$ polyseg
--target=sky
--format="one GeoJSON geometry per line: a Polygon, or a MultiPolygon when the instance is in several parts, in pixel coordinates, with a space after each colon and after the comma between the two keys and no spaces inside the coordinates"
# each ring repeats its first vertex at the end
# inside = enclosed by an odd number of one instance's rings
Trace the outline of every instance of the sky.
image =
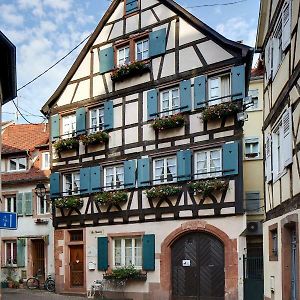
{"type": "MultiPolygon", "coordinates": [[[[0,0],[0,30],[17,46],[17,75],[18,89],[53,65],[93,32],[111,2],[110,0],[0,0]]],[[[254,48],[257,28],[259,8],[259,0],[245,0],[243,2],[232,5],[194,8],[187,9],[202,21],[229,39],[242,42],[254,48]]],[[[63,79],[78,55],[84,44],[74,51],[74,52],[52,69],[33,83],[18,91],[18,96],[15,101],[27,121],[34,123],[40,123],[44,121],[40,109],[54,92],[63,79]]],[[[3,106],[2,120],[11,120],[18,123],[26,123],[23,117],[19,115],[12,102],[3,106]]],[[[183,7],[212,4],[222,4],[236,1],[230,0],[176,0],[183,7]]]]}

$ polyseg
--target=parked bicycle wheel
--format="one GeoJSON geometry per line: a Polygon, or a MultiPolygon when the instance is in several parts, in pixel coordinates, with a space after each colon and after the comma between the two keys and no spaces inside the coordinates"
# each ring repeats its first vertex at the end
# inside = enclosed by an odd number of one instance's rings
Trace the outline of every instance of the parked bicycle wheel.
{"type": "Polygon", "coordinates": [[[55,290],[55,281],[52,279],[48,279],[45,283],[45,287],[47,291],[52,292],[56,291],[55,290]]]}
{"type": "Polygon", "coordinates": [[[33,277],[34,278],[30,278],[26,281],[26,285],[28,289],[35,289],[39,288],[39,281],[38,279],[33,277]]]}

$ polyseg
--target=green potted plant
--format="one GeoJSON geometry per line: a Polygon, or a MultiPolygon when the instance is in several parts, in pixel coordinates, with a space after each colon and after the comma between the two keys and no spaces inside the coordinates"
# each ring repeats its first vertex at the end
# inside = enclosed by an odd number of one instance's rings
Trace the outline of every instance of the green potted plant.
{"type": "Polygon", "coordinates": [[[121,204],[128,201],[128,196],[127,192],[123,191],[113,191],[111,192],[101,192],[94,195],[94,201],[100,205],[112,205],[121,204]]]}
{"type": "Polygon", "coordinates": [[[177,186],[165,185],[161,185],[159,186],[155,186],[145,192],[148,199],[164,199],[168,197],[175,196],[179,194],[181,192],[182,188],[177,186]]]}
{"type": "Polygon", "coordinates": [[[176,128],[184,126],[185,122],[184,116],[180,114],[174,114],[174,115],[162,117],[154,120],[152,127],[156,130],[162,131],[161,130],[176,128]]]}
{"type": "Polygon", "coordinates": [[[64,197],[55,199],[53,202],[53,203],[56,208],[67,209],[78,209],[82,208],[83,204],[83,200],[79,198],[81,197],[75,196],[67,196],[69,197],[64,197]]]}
{"type": "Polygon", "coordinates": [[[142,273],[142,271],[137,269],[133,266],[128,266],[124,267],[121,267],[113,269],[110,273],[104,274],[104,278],[110,280],[117,280],[122,281],[122,280],[126,281],[131,280],[146,280],[146,274],[142,273]]]}
{"type": "Polygon", "coordinates": [[[215,179],[209,179],[207,180],[197,181],[189,184],[189,186],[190,190],[197,194],[201,194],[204,198],[208,196],[210,194],[217,191],[222,192],[226,191],[228,189],[229,183],[229,182],[225,180],[215,179]]]}
{"type": "Polygon", "coordinates": [[[202,112],[202,119],[205,121],[222,119],[222,118],[236,114],[240,109],[237,103],[229,102],[225,102],[227,103],[222,103],[206,107],[202,112]]]}
{"type": "Polygon", "coordinates": [[[150,70],[150,66],[149,62],[145,61],[135,61],[137,62],[130,63],[122,66],[113,71],[111,75],[111,79],[115,82],[123,80],[130,77],[141,75],[149,71],[150,70]]]}
{"type": "Polygon", "coordinates": [[[109,140],[109,136],[108,133],[101,131],[98,132],[89,134],[90,135],[82,135],[80,138],[82,142],[85,146],[92,145],[104,144],[105,143],[109,140]]]}
{"type": "Polygon", "coordinates": [[[8,284],[7,279],[6,279],[2,281],[1,284],[1,288],[8,288],[8,284]]]}
{"type": "Polygon", "coordinates": [[[73,137],[65,139],[61,139],[56,142],[55,142],[54,146],[56,153],[60,156],[62,152],[66,151],[77,150],[78,150],[79,146],[79,142],[77,138],[73,137]]]}

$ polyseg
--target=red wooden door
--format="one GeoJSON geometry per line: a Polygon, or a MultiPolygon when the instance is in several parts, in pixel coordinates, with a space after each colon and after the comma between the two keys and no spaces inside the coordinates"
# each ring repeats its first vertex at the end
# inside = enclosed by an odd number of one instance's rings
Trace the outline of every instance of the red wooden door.
{"type": "Polygon", "coordinates": [[[73,246],[69,246],[70,250],[70,286],[73,287],[82,287],[84,284],[84,260],[83,245],[75,245],[73,246]]]}

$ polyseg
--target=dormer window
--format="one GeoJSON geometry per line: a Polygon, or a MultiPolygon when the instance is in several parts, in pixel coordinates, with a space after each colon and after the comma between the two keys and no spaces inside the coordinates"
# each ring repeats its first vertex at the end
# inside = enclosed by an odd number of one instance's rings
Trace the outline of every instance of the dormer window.
{"type": "Polygon", "coordinates": [[[129,45],[126,46],[118,49],[117,56],[117,62],[119,67],[130,63],[130,49],[129,45]]]}
{"type": "Polygon", "coordinates": [[[149,58],[149,39],[146,39],[136,42],[135,47],[135,57],[136,61],[139,61],[144,60],[149,58]]]}
{"type": "Polygon", "coordinates": [[[27,162],[26,157],[21,157],[19,158],[13,158],[9,159],[9,162],[8,171],[13,172],[21,171],[25,171],[27,167],[27,162]]]}

